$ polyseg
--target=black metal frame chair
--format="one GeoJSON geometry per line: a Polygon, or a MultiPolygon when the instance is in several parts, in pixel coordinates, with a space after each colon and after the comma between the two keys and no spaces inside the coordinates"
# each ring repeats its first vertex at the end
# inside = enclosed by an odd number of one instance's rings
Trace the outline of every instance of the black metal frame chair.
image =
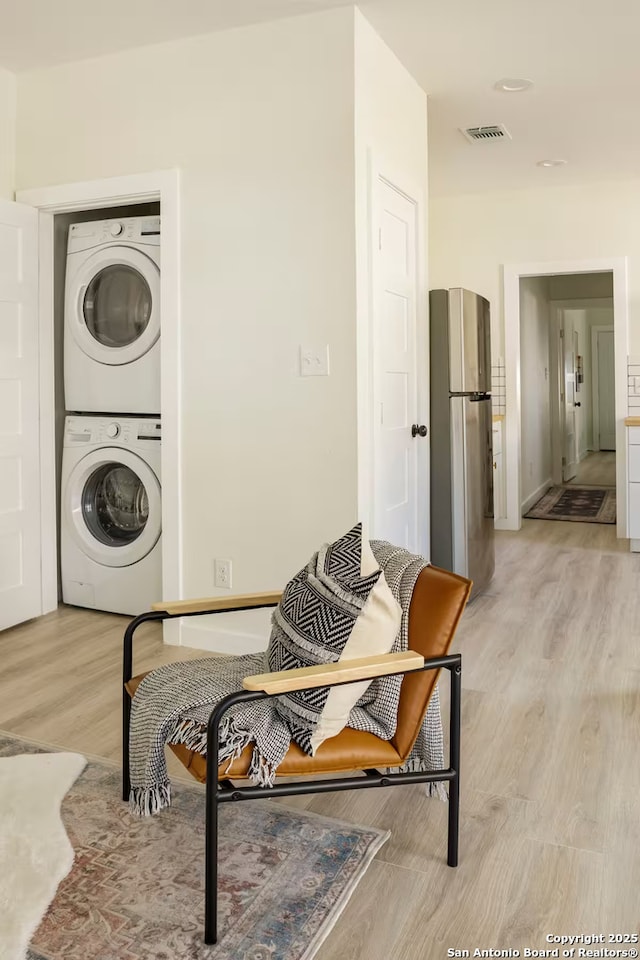
{"type": "MultiPolygon", "coordinates": [[[[449,781],[447,864],[454,868],[458,862],[460,775],[461,655],[455,654],[421,660],[423,665],[414,670],[394,669],[389,664],[376,675],[407,675],[437,669],[445,669],[449,672],[451,687],[449,729],[449,766],[441,770],[405,773],[362,768],[363,776],[340,777],[335,779],[306,779],[300,782],[280,782],[269,788],[251,786],[236,786],[228,779],[219,779],[218,746],[220,724],[227,710],[236,704],[280,695],[262,690],[242,690],[227,696],[212,710],[207,729],[206,800],[205,911],[205,944],[217,943],[218,821],[218,805],[222,803],[282,796],[289,796],[443,781],[449,781]]],[[[228,612],[230,608],[218,600],[216,609],[203,609],[203,601],[195,601],[196,609],[185,610],[186,604],[176,603],[174,611],[171,604],[136,617],[127,626],[124,637],[123,678],[123,738],[122,799],[128,801],[130,790],[129,753],[130,716],[132,699],[126,686],[133,678],[133,634],[144,623],[207,613],[228,612]]],[[[278,602],[274,595],[264,595],[264,602],[260,602],[257,595],[244,605],[235,603],[231,609],[235,611],[275,606],[278,602]]],[[[310,689],[321,684],[299,685],[298,690],[310,689]]],[[[350,679],[322,685],[331,686],[354,681],[350,679]]]]}

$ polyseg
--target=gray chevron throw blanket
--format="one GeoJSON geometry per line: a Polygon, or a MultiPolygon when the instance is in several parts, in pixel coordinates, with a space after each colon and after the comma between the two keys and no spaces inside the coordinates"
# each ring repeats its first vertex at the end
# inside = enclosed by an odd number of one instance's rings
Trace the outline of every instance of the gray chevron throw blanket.
{"type": "MultiPolygon", "coordinates": [[[[165,665],[153,671],[140,684],[132,702],[130,749],[131,792],[129,809],[138,816],[154,814],[170,804],[171,792],[164,751],[166,743],[183,744],[201,754],[206,754],[206,728],[213,707],[225,696],[240,689],[245,676],[267,672],[266,652],[236,657],[214,657],[165,665]]],[[[292,741],[292,731],[278,711],[276,698],[236,706],[228,711],[220,731],[220,760],[232,762],[250,742],[254,744],[249,776],[255,784],[270,786],[292,741]]],[[[371,541],[371,547],[392,592],[403,611],[400,629],[391,652],[408,650],[408,613],[414,586],[420,572],[427,565],[424,559],[383,541],[371,541]]],[[[395,732],[402,676],[377,678],[351,711],[348,726],[390,740],[395,732]]],[[[444,768],[443,738],[438,690],[437,686],[432,696],[421,731],[410,757],[402,771],[423,771],[444,768]]],[[[429,794],[447,798],[443,783],[425,785],[429,794]]]]}

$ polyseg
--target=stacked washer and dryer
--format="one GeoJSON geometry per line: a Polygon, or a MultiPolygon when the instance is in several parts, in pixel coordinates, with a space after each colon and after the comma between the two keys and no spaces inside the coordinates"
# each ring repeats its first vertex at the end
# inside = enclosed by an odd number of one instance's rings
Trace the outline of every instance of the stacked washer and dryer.
{"type": "Polygon", "coordinates": [[[69,229],[66,265],[64,326],[64,363],[65,419],[61,492],[61,574],[64,603],[135,616],[162,596],[161,534],[160,307],[160,216],[113,219],[72,224],[69,229]]]}

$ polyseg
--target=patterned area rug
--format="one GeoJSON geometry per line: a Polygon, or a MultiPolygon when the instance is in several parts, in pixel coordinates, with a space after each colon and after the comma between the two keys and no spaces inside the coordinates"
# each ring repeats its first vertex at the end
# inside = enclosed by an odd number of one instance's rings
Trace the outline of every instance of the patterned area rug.
{"type": "MultiPolygon", "coordinates": [[[[117,768],[90,762],[63,801],[62,816],[76,859],[33,939],[27,960],[238,960],[310,960],[334,924],[366,868],[390,834],[291,809],[269,800],[223,805],[220,811],[220,882],[219,886],[220,940],[214,948],[203,943],[204,823],[204,792],[198,786],[175,785],[173,807],[154,818],[134,819],[119,799],[120,777],[117,768]]],[[[39,752],[38,747],[0,735],[0,756],[39,752]]]]}
{"type": "Polygon", "coordinates": [[[528,518],[538,519],[589,522],[611,524],[616,523],[616,495],[615,488],[604,488],[568,485],[551,487],[543,496],[524,516],[528,518]]]}

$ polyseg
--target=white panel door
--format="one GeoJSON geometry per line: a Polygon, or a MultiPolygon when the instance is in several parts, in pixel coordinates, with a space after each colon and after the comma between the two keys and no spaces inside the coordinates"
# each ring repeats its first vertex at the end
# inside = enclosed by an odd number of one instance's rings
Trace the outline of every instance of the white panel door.
{"type": "Polygon", "coordinates": [[[418,475],[419,445],[429,442],[418,434],[412,437],[412,425],[419,425],[416,369],[417,305],[418,288],[416,255],[417,239],[416,204],[379,177],[376,201],[378,243],[374,245],[373,275],[374,279],[374,523],[373,536],[418,552],[418,475]]]}
{"type": "Polygon", "coordinates": [[[598,394],[598,423],[597,427],[599,436],[598,449],[612,451],[616,449],[614,371],[614,330],[598,330],[597,334],[598,394]]]}
{"type": "Polygon", "coordinates": [[[567,482],[576,477],[577,471],[577,438],[575,381],[576,373],[574,323],[569,311],[565,311],[563,322],[562,352],[564,377],[563,388],[563,420],[564,428],[563,451],[563,482],[567,482]]]}
{"type": "Polygon", "coordinates": [[[0,630],[41,614],[41,573],[38,314],[38,213],[30,207],[0,200],[0,630]]]}

